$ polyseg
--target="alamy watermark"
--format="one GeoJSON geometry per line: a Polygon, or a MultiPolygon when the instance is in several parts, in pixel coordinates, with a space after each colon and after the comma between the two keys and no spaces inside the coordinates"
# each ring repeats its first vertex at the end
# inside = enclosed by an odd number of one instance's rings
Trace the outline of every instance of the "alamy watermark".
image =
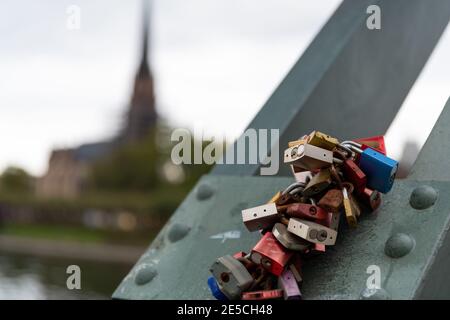
{"type": "Polygon", "coordinates": [[[381,287],[381,270],[379,266],[377,265],[369,265],[366,270],[366,273],[370,275],[369,276],[366,281],[366,288],[370,290],[374,290],[382,288],[381,287]]]}
{"type": "Polygon", "coordinates": [[[188,129],[176,129],[171,133],[171,142],[179,142],[172,148],[171,155],[171,160],[175,165],[186,164],[261,164],[260,175],[274,175],[278,173],[279,167],[279,129],[250,129],[246,130],[237,141],[235,145],[230,145],[227,149],[223,142],[215,139],[209,139],[205,140],[203,133],[198,134],[196,129],[193,135],[188,129]],[[209,144],[204,146],[205,142],[209,144]]]}
{"type": "Polygon", "coordinates": [[[380,30],[381,28],[381,8],[377,5],[371,5],[367,7],[366,12],[369,15],[366,20],[366,25],[369,30],[380,30]]]}
{"type": "Polygon", "coordinates": [[[69,265],[66,270],[66,273],[69,274],[68,279],[67,277],[66,283],[67,289],[72,290],[80,290],[81,288],[81,268],[77,265],[69,265]]]}
{"type": "Polygon", "coordinates": [[[66,8],[66,15],[67,13],[66,22],[66,28],[70,30],[77,30],[81,29],[81,9],[79,6],[75,5],[71,5],[66,8]]]}

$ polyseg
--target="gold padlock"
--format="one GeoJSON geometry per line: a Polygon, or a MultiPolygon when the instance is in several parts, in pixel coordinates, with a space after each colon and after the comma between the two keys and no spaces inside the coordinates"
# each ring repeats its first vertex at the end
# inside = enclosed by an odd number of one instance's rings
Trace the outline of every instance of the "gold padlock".
{"type": "Polygon", "coordinates": [[[281,197],[281,191],[279,191],[266,203],[268,204],[272,203],[276,203],[281,197]]]}
{"type": "Polygon", "coordinates": [[[308,183],[303,191],[303,195],[309,197],[319,193],[323,191],[329,187],[332,182],[332,181],[329,169],[327,168],[328,169],[323,169],[318,172],[318,173],[314,175],[308,183]]]}
{"type": "Polygon", "coordinates": [[[346,217],[348,223],[351,227],[355,227],[357,226],[357,222],[356,211],[350,199],[349,194],[346,187],[342,188],[343,198],[344,209],[346,217]]]}
{"type": "Polygon", "coordinates": [[[326,134],[318,131],[315,131],[311,132],[308,139],[308,143],[324,149],[331,150],[333,150],[339,143],[338,139],[337,139],[326,134]]]}

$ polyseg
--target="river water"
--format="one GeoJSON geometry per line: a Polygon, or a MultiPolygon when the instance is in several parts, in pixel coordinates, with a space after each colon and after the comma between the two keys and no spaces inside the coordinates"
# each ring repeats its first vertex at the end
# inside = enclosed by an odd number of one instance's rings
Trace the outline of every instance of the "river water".
{"type": "Polygon", "coordinates": [[[0,252],[0,300],[6,299],[110,299],[113,292],[120,282],[126,275],[132,266],[119,264],[102,263],[72,259],[62,259],[46,258],[18,255],[4,254],[0,252]],[[66,273],[68,265],[78,265],[81,270],[81,290],[68,290],[66,283],[67,279],[70,275],[66,273]]]}

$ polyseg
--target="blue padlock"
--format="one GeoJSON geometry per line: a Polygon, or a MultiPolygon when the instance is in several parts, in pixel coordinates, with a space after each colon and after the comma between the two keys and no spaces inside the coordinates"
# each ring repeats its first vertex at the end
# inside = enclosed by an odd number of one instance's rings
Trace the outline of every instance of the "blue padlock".
{"type": "Polygon", "coordinates": [[[217,282],[213,276],[212,276],[210,277],[209,277],[207,282],[212,294],[217,300],[225,301],[229,300],[228,299],[221,291],[217,282]]]}
{"type": "Polygon", "coordinates": [[[393,185],[398,168],[398,162],[370,148],[363,150],[360,149],[361,145],[352,141],[346,141],[342,143],[342,145],[360,154],[359,167],[367,175],[367,187],[374,189],[380,192],[385,193],[389,192],[393,185]]]}

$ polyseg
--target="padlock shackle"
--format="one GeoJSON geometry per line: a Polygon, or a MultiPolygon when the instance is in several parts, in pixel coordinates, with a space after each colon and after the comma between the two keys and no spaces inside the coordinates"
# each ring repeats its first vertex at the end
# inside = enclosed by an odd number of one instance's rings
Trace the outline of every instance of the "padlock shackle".
{"type": "Polygon", "coordinates": [[[341,145],[352,145],[358,148],[362,148],[362,144],[358,143],[354,141],[348,140],[341,142],[341,145]]]}
{"type": "Polygon", "coordinates": [[[280,194],[285,195],[289,193],[293,190],[297,188],[303,188],[307,185],[305,183],[301,182],[294,182],[285,189],[285,190],[280,194]]]}
{"type": "Polygon", "coordinates": [[[355,152],[360,154],[363,153],[363,150],[359,147],[353,144],[345,144],[343,143],[339,146],[343,147],[344,146],[355,152]]]}

